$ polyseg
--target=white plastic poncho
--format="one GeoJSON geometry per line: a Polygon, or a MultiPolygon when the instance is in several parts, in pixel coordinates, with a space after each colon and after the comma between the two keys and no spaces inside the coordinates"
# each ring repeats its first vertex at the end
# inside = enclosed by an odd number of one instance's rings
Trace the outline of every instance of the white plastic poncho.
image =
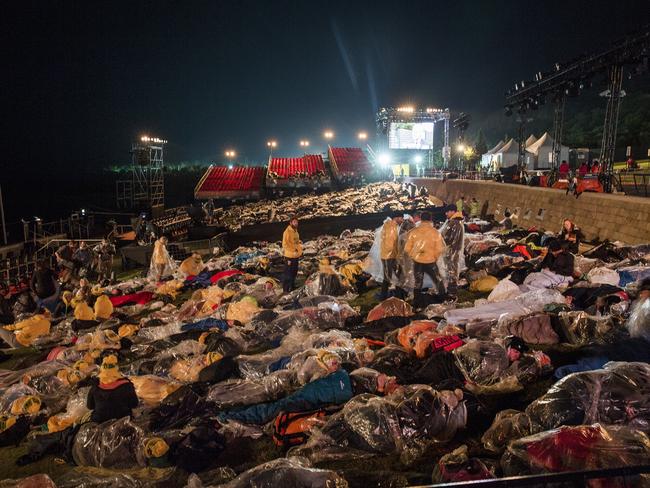
{"type": "Polygon", "coordinates": [[[176,262],[171,257],[165,245],[161,240],[163,238],[156,240],[151,258],[149,271],[147,277],[151,281],[155,281],[159,279],[160,275],[159,265],[164,265],[162,276],[163,278],[174,275],[178,268],[176,262]]]}
{"type": "MultiPolygon", "coordinates": [[[[404,290],[409,291],[413,290],[414,286],[413,261],[403,250],[406,239],[407,232],[402,233],[400,229],[399,242],[400,254],[397,260],[398,275],[394,283],[404,290]]],[[[383,268],[380,256],[382,225],[376,229],[373,244],[364,263],[364,271],[371,275],[374,280],[379,283],[383,282],[383,268]]],[[[445,261],[445,252],[443,252],[437,260],[438,272],[446,288],[447,282],[447,267],[445,261]]],[[[423,283],[423,288],[434,288],[434,284],[429,276],[425,273],[423,283]]],[[[464,255],[461,261],[460,269],[464,269],[464,255]]]]}

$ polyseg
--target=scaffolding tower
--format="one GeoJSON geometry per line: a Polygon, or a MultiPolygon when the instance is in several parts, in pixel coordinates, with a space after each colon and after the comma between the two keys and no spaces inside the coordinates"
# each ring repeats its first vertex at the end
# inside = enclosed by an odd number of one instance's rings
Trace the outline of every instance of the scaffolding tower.
{"type": "Polygon", "coordinates": [[[143,135],[138,142],[133,143],[131,150],[131,178],[126,180],[120,180],[116,182],[117,208],[144,209],[150,209],[154,212],[164,208],[164,146],[168,141],[143,135]]]}

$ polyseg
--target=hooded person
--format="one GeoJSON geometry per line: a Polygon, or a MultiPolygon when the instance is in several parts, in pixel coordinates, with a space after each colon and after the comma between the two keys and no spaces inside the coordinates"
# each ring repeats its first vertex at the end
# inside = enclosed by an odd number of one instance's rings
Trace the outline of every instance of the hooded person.
{"type": "Polygon", "coordinates": [[[98,326],[98,323],[95,319],[95,314],[93,310],[84,300],[76,304],[73,315],[74,319],[71,324],[72,330],[76,332],[98,326]]]}
{"type": "Polygon", "coordinates": [[[101,294],[97,299],[94,306],[94,315],[96,320],[106,320],[110,318],[114,310],[114,308],[108,296],[101,294]]]}
{"type": "Polygon", "coordinates": [[[43,312],[32,316],[24,320],[17,322],[12,325],[4,326],[2,330],[7,331],[0,336],[12,347],[29,346],[39,337],[49,335],[51,323],[49,311],[45,310],[43,312]],[[13,332],[13,337],[11,337],[11,332],[13,332]]]}
{"type": "Polygon", "coordinates": [[[70,311],[74,309],[73,300],[74,296],[72,292],[66,289],[61,296],[61,300],[58,304],[56,308],[54,313],[54,317],[65,317],[70,311]]]}
{"type": "Polygon", "coordinates": [[[448,205],[444,209],[447,220],[441,228],[440,232],[446,245],[445,258],[448,279],[447,294],[453,297],[457,295],[459,273],[461,269],[461,261],[464,261],[464,233],[463,214],[457,211],[455,205],[448,205]]]}
{"type": "Polygon", "coordinates": [[[383,277],[380,295],[380,300],[385,300],[388,296],[388,290],[393,279],[393,275],[397,275],[397,259],[400,253],[399,240],[399,233],[400,227],[403,222],[403,215],[400,213],[395,213],[392,218],[386,219],[381,229],[381,236],[380,255],[382,266],[383,277]]]}
{"type": "Polygon", "coordinates": [[[187,276],[195,276],[199,275],[205,266],[202,260],[201,255],[197,253],[193,253],[193,254],[184,260],[182,262],[179,267],[180,271],[187,276]]]}
{"type": "Polygon", "coordinates": [[[420,225],[410,231],[407,236],[404,251],[414,262],[413,268],[414,280],[414,305],[417,309],[423,306],[424,299],[422,290],[424,278],[424,273],[428,275],[440,292],[442,287],[438,270],[437,261],[444,251],[444,242],[438,231],[433,227],[431,214],[428,212],[422,212],[420,225]]]}
{"type": "Polygon", "coordinates": [[[176,271],[176,264],[171,257],[166,247],[168,242],[167,237],[163,236],[155,241],[148,277],[151,280],[159,282],[165,277],[170,276],[176,271]]]}
{"type": "Polygon", "coordinates": [[[100,423],[113,419],[118,419],[132,414],[132,409],[138,405],[138,400],[133,383],[123,376],[120,372],[117,357],[112,354],[105,357],[102,362],[98,376],[98,380],[91,388],[88,394],[87,401],[87,408],[92,410],[91,421],[100,423]]]}

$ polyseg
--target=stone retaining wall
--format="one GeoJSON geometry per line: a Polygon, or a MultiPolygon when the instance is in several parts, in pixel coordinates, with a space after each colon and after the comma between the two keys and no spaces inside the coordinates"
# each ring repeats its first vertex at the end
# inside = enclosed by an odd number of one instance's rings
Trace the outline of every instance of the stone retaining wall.
{"type": "Polygon", "coordinates": [[[449,203],[455,202],[461,195],[479,200],[484,212],[501,219],[504,211],[508,209],[518,214],[518,219],[513,221],[518,225],[524,227],[540,226],[547,230],[559,231],[563,219],[568,218],[574,221],[582,230],[588,239],[597,238],[601,240],[618,240],[632,244],[650,242],[650,198],[634,197],[614,194],[584,193],[577,198],[560,190],[484,181],[452,180],[446,181],[422,178],[409,179],[419,186],[425,186],[431,194],[449,203]]]}

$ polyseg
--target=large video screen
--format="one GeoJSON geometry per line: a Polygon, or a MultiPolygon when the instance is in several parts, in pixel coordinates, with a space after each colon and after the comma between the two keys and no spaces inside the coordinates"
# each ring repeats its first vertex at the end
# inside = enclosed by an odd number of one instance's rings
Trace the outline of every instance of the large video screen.
{"type": "Polygon", "coordinates": [[[433,149],[434,122],[404,123],[397,123],[395,122],[390,124],[389,135],[389,148],[394,149],[422,149],[426,150],[433,149]]]}

